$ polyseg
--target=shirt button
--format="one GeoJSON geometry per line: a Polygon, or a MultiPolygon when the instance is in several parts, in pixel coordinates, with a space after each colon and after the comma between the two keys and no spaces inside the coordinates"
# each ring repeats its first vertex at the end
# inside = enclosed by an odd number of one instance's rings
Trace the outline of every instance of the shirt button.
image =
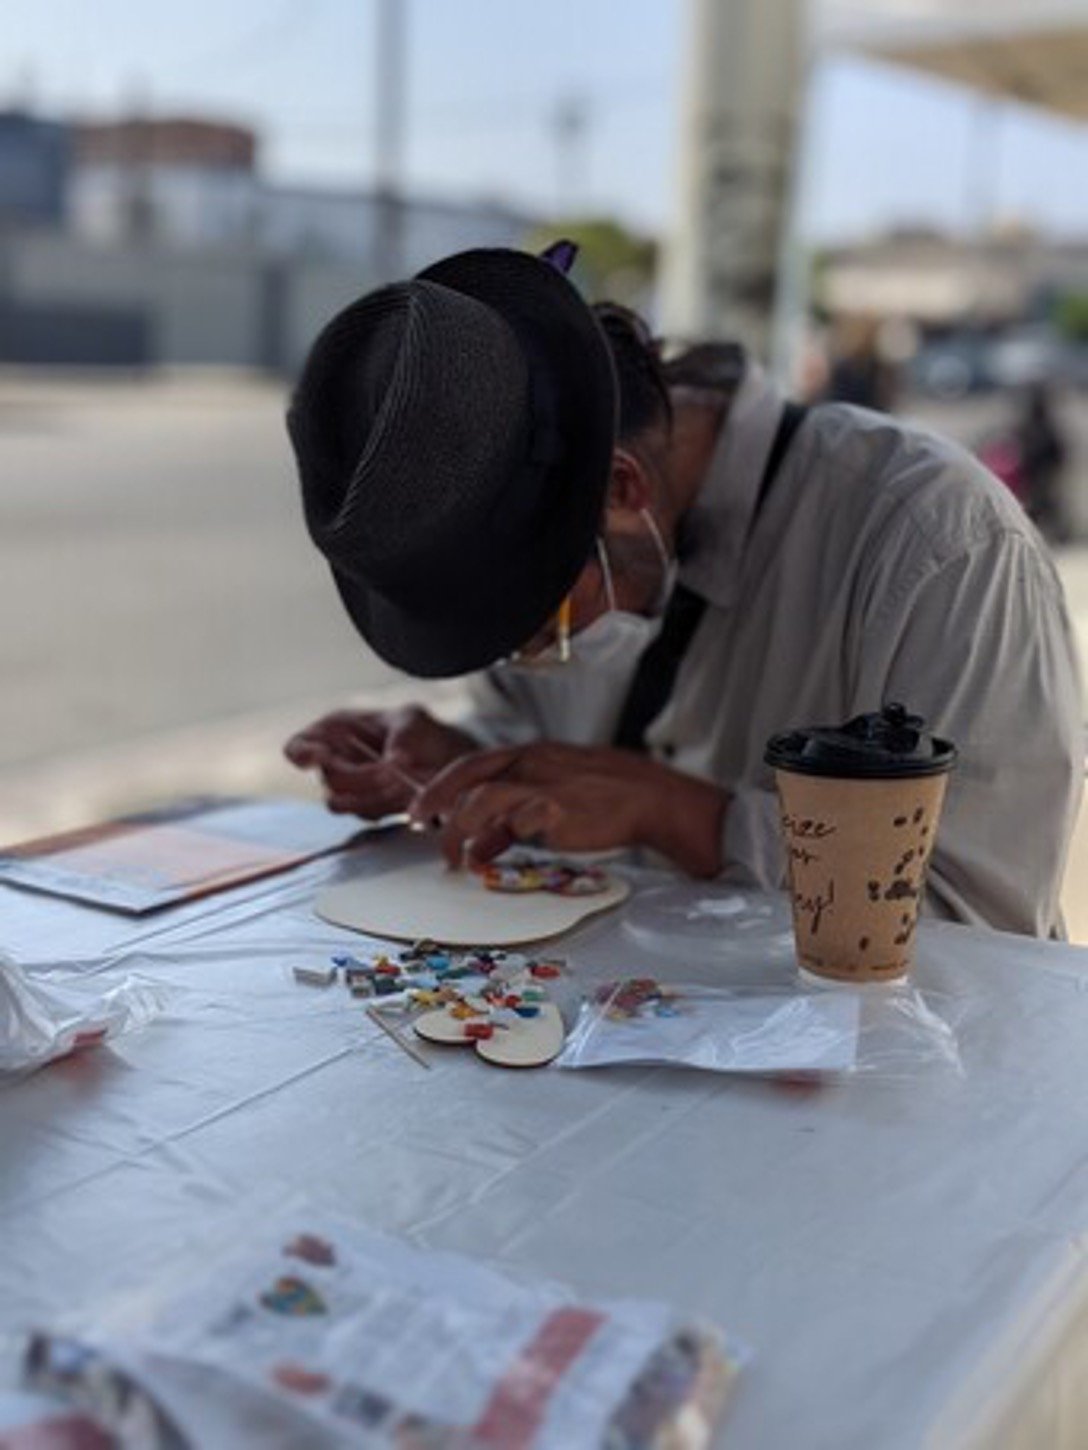
{"type": "Polygon", "coordinates": [[[675,744],[671,742],[665,742],[660,747],[660,753],[664,759],[672,761],[675,757],[677,752],[677,748],[675,744]]]}

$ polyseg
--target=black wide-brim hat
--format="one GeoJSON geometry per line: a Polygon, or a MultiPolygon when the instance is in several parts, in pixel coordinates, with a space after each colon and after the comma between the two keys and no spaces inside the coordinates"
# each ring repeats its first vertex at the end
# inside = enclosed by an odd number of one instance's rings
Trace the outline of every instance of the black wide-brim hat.
{"type": "Polygon", "coordinates": [[[587,303],[550,261],[517,251],[480,249],[446,258],[410,280],[369,293],[333,318],[316,339],[287,414],[310,535],[328,561],[347,611],[363,637],[385,661],[419,677],[454,676],[484,667],[525,645],[557,609],[590,557],[604,506],[616,433],[617,387],[609,344],[587,303]]]}

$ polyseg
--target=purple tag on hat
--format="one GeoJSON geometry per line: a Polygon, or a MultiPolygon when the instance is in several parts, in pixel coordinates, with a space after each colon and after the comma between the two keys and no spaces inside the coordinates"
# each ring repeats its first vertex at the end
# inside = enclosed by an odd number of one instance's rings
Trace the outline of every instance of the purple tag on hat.
{"type": "Polygon", "coordinates": [[[541,259],[546,261],[563,275],[568,275],[573,267],[579,249],[577,244],[567,239],[560,239],[546,247],[540,254],[541,259]]]}

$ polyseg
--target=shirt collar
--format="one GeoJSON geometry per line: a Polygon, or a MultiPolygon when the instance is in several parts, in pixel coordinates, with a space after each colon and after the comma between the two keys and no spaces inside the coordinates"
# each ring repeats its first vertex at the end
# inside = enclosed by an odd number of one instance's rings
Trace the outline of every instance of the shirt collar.
{"type": "Polygon", "coordinates": [[[694,503],[682,523],[683,548],[680,561],[679,580],[718,608],[728,609],[736,598],[740,582],[742,556],[751,526],[761,484],[784,407],[784,398],[762,368],[750,362],[718,436],[706,474],[694,503]]]}

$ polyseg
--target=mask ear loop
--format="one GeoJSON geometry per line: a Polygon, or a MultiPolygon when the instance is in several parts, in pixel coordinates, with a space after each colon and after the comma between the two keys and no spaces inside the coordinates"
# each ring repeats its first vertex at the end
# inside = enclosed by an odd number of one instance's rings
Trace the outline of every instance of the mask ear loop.
{"type": "Polygon", "coordinates": [[[664,542],[664,539],[658,524],[648,507],[643,507],[639,512],[657,548],[662,565],[667,574],[672,561],[664,542]]]}
{"type": "Polygon", "coordinates": [[[601,569],[609,612],[617,612],[617,608],[612,571],[606,548],[602,538],[598,535],[595,541],[599,565],[601,569]]]}
{"type": "Polygon", "coordinates": [[[662,570],[662,582],[655,613],[661,614],[666,611],[671,597],[677,574],[677,562],[668,552],[659,525],[650,510],[645,507],[640,510],[640,514],[658,551],[662,570]]]}

